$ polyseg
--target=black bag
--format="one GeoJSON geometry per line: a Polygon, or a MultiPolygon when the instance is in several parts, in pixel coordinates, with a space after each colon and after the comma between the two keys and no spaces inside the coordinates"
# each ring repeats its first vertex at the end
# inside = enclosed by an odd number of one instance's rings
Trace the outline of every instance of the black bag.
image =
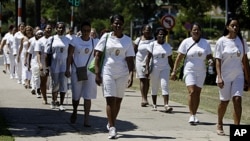
{"type": "Polygon", "coordinates": [[[183,74],[184,69],[184,65],[182,65],[181,69],[180,67],[179,77],[178,78],[182,80],[183,78],[184,72],[183,74]]]}
{"type": "Polygon", "coordinates": [[[51,66],[52,59],[52,55],[54,54],[51,53],[49,54],[47,54],[46,62],[47,66],[51,66]]]}
{"type": "Polygon", "coordinates": [[[52,37],[51,42],[49,45],[49,50],[47,54],[46,61],[46,63],[48,67],[51,66],[52,59],[53,55],[52,50],[52,46],[54,38],[55,37],[52,37]]]}
{"type": "Polygon", "coordinates": [[[78,81],[88,80],[87,71],[87,67],[85,66],[81,67],[76,67],[76,72],[78,81]]]}

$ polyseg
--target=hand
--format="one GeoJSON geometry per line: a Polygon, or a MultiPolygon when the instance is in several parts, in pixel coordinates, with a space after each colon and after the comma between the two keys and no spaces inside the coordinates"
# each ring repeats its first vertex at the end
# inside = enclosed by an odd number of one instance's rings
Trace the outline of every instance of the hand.
{"type": "Polygon", "coordinates": [[[102,78],[100,74],[96,74],[96,76],[95,81],[98,86],[100,86],[102,83],[102,78]]]}
{"type": "Polygon", "coordinates": [[[222,89],[224,86],[224,81],[222,79],[218,79],[217,86],[222,89]]]}
{"type": "Polygon", "coordinates": [[[127,88],[131,87],[133,83],[133,72],[131,72],[129,76],[127,88]]]}
{"type": "Polygon", "coordinates": [[[174,81],[178,79],[177,78],[176,73],[172,72],[170,76],[170,79],[174,81]]]}
{"type": "Polygon", "coordinates": [[[65,75],[68,79],[71,75],[70,71],[66,70],[65,75]]]}

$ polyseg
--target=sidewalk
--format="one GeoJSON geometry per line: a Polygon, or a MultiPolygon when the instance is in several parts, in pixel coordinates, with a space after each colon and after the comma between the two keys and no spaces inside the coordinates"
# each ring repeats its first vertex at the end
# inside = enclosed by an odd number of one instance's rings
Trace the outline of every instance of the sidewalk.
{"type": "MultiPolygon", "coordinates": [[[[25,89],[21,84],[17,84],[16,80],[9,79],[9,75],[2,73],[3,68],[1,58],[0,60],[1,67],[0,68],[0,114],[4,116],[9,125],[9,129],[15,138],[16,141],[100,141],[108,140],[108,132],[106,128],[107,121],[105,108],[105,100],[102,95],[100,87],[98,87],[98,98],[92,101],[91,114],[90,120],[91,128],[87,128],[83,126],[83,111],[82,98],[80,102],[81,104],[78,108],[78,116],[75,124],[71,124],[69,119],[72,112],[71,95],[70,90],[68,96],[65,100],[67,110],[64,112],[50,109],[50,105],[43,105],[42,100],[31,94],[29,89],[25,89]]],[[[229,124],[233,123],[232,120],[224,120],[225,125],[224,129],[227,136],[218,136],[216,133],[216,123],[217,119],[216,115],[200,110],[198,110],[197,116],[201,122],[196,126],[191,126],[188,122],[189,116],[188,107],[171,101],[170,102],[174,109],[171,114],[162,112],[159,110],[163,110],[163,105],[159,105],[158,111],[151,111],[151,107],[140,107],[140,103],[141,99],[138,91],[128,89],[123,100],[117,122],[118,140],[121,141],[147,141],[151,140],[164,141],[168,140],[181,141],[229,141],[229,124]]],[[[51,102],[51,94],[49,91],[48,96],[48,102],[51,102]]],[[[159,96],[158,103],[161,104],[162,100],[159,96]]],[[[150,103],[152,99],[149,97],[150,103]]]]}

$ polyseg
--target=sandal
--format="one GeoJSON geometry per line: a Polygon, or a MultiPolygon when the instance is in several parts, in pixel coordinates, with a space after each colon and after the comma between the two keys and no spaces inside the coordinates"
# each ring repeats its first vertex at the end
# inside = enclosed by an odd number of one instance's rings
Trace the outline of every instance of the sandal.
{"type": "Polygon", "coordinates": [[[217,124],[217,128],[216,132],[217,130],[217,135],[224,136],[226,135],[224,132],[222,125],[217,124]]]}
{"type": "Polygon", "coordinates": [[[141,107],[146,107],[150,104],[147,102],[142,102],[141,105],[141,107]]]}

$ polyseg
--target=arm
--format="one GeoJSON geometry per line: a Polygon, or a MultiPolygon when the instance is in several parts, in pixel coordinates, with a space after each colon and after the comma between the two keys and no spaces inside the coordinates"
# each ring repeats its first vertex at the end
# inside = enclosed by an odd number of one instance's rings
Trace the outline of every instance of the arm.
{"type": "Polygon", "coordinates": [[[172,55],[171,55],[169,56],[168,57],[168,62],[171,68],[172,71],[173,69],[174,63],[172,57],[172,55]]]}
{"type": "Polygon", "coordinates": [[[132,86],[133,82],[133,77],[134,63],[134,57],[132,56],[128,56],[130,57],[126,57],[127,65],[128,66],[129,74],[128,87],[127,85],[128,88],[132,86]]]}
{"type": "Polygon", "coordinates": [[[218,80],[217,84],[219,88],[223,88],[224,84],[224,82],[221,75],[221,59],[216,58],[216,62],[215,60],[216,65],[216,69],[218,80]]]}
{"type": "Polygon", "coordinates": [[[100,86],[102,82],[101,74],[101,70],[100,66],[101,64],[100,63],[102,54],[104,53],[100,51],[98,51],[96,49],[95,54],[95,69],[96,79],[95,80],[97,85],[100,86]]]}
{"type": "Polygon", "coordinates": [[[146,64],[145,71],[145,75],[147,78],[150,74],[150,68],[149,64],[150,66],[149,62],[150,64],[150,60],[152,57],[152,53],[148,51],[148,53],[146,57],[145,64],[146,64]]]}
{"type": "Polygon", "coordinates": [[[17,62],[20,62],[20,58],[23,47],[24,38],[21,39],[20,48],[18,49],[17,62]]]}
{"type": "Polygon", "coordinates": [[[68,52],[67,60],[66,65],[66,70],[65,75],[66,77],[70,77],[71,73],[70,75],[70,67],[72,63],[73,59],[74,47],[71,45],[69,45],[68,52]]]}
{"type": "Polygon", "coordinates": [[[178,54],[175,61],[172,71],[171,76],[171,80],[176,80],[177,77],[176,76],[179,65],[181,60],[184,60],[182,59],[186,56],[184,54],[178,53],[178,54]]]}

